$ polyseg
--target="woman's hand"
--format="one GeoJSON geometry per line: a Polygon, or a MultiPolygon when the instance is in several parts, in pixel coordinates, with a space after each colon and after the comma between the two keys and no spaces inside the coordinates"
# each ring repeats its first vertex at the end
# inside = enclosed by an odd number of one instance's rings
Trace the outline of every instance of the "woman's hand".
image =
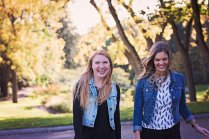
{"type": "Polygon", "coordinates": [[[202,127],[197,124],[195,124],[194,127],[196,130],[197,131],[202,134],[206,136],[207,137],[209,137],[209,131],[205,128],[202,127]]]}
{"type": "Polygon", "coordinates": [[[135,131],[134,134],[134,139],[141,139],[140,135],[140,131],[135,131]]]}

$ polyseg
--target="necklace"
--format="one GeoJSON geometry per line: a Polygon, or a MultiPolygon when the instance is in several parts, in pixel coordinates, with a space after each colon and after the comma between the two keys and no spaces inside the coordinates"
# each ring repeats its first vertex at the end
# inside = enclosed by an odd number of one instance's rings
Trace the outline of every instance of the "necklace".
{"type": "Polygon", "coordinates": [[[163,76],[156,74],[152,74],[154,75],[151,75],[149,79],[149,83],[153,86],[153,88],[157,91],[162,84],[163,83],[165,82],[168,76],[164,76],[163,74],[163,76]]]}

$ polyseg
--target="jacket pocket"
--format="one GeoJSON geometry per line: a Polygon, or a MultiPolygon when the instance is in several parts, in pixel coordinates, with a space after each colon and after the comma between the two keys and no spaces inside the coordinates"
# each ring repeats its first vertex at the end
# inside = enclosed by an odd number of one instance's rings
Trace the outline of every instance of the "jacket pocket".
{"type": "Polygon", "coordinates": [[[183,87],[180,85],[175,85],[174,88],[174,92],[172,97],[174,100],[178,100],[179,101],[181,97],[183,91],[183,87]]]}
{"type": "Polygon", "coordinates": [[[117,103],[117,96],[111,95],[113,96],[111,96],[107,99],[109,99],[109,104],[111,108],[110,109],[111,111],[115,111],[117,103]]]}
{"type": "Polygon", "coordinates": [[[152,98],[153,88],[151,87],[144,87],[143,90],[143,97],[145,101],[145,102],[151,99],[152,98]]]}

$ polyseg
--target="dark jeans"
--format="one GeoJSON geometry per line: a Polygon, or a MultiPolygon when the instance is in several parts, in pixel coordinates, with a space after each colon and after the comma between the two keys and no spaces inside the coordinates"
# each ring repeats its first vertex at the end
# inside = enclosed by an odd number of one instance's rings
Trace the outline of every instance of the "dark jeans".
{"type": "Polygon", "coordinates": [[[143,128],[142,127],[141,138],[144,139],[181,139],[180,132],[180,123],[178,123],[172,127],[168,129],[158,130],[143,128]]]}

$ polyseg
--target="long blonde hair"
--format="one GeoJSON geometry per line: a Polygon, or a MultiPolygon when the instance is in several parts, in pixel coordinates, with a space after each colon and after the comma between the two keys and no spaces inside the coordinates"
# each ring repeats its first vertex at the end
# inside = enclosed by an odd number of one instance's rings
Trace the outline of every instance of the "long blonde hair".
{"type": "Polygon", "coordinates": [[[145,77],[154,73],[156,69],[155,70],[154,59],[157,54],[157,53],[161,52],[165,52],[168,56],[169,62],[169,66],[170,64],[171,56],[168,44],[166,42],[160,41],[155,43],[154,43],[151,48],[149,52],[147,57],[145,59],[144,58],[142,62],[143,68],[143,70],[141,74],[139,74],[138,79],[141,79],[145,77]]]}
{"type": "Polygon", "coordinates": [[[102,82],[102,87],[103,88],[99,89],[98,98],[98,104],[101,104],[106,100],[110,93],[112,88],[112,76],[113,66],[112,61],[109,55],[106,50],[101,49],[101,50],[96,51],[90,58],[88,62],[88,65],[85,72],[81,75],[80,79],[78,80],[74,86],[73,91],[74,99],[78,98],[80,101],[80,105],[83,109],[87,107],[90,92],[90,88],[89,84],[90,80],[93,76],[93,71],[92,66],[93,58],[97,55],[102,55],[106,57],[109,61],[110,65],[110,70],[108,74],[104,79],[102,82]]]}

